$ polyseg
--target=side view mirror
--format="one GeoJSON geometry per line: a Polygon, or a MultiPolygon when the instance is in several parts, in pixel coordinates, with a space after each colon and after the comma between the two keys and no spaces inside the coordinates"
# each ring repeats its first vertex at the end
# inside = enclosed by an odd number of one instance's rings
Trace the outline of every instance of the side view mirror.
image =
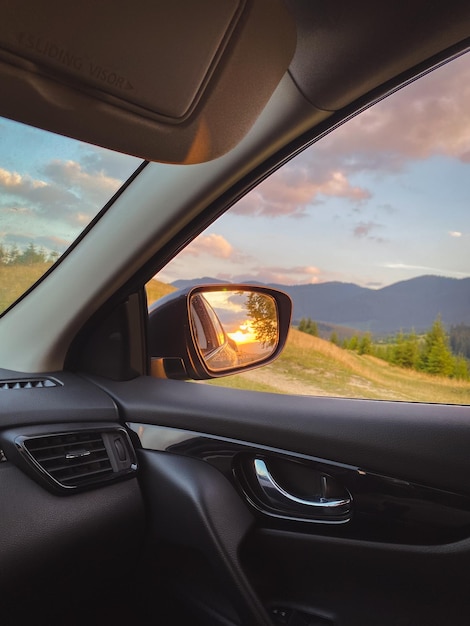
{"type": "Polygon", "coordinates": [[[152,376],[185,379],[204,379],[220,377],[261,366],[274,360],[281,353],[286,341],[291,319],[292,303],[288,295],[277,290],[258,286],[225,284],[195,287],[175,292],[155,302],[149,310],[148,344],[151,363],[152,376]]]}

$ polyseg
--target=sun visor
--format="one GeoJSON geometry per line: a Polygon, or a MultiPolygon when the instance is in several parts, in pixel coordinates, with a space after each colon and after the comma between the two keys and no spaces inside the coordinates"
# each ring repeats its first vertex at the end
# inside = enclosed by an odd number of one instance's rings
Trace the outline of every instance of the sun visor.
{"type": "Polygon", "coordinates": [[[83,0],[79,3],[66,3],[62,0],[15,0],[15,2],[1,1],[0,46],[1,115],[72,137],[150,160],[178,163],[194,163],[206,161],[222,155],[238,143],[256,120],[287,69],[295,50],[296,32],[293,19],[280,0],[137,0],[122,2],[111,0],[83,0]]]}

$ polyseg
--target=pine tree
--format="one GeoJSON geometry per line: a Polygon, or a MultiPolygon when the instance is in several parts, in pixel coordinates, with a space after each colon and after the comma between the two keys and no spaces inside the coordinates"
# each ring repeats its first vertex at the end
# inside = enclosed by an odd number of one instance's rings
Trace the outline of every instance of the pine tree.
{"type": "Polygon", "coordinates": [[[307,332],[313,336],[318,337],[318,327],[317,323],[309,318],[308,323],[309,321],[308,330],[307,332]]]}
{"type": "Polygon", "coordinates": [[[337,333],[334,330],[331,334],[330,338],[330,342],[338,346],[339,345],[339,341],[337,333]]]}
{"type": "Polygon", "coordinates": [[[6,247],[2,244],[0,244],[0,265],[6,265],[8,262],[8,251],[6,247]]]}
{"type": "Polygon", "coordinates": [[[359,343],[358,350],[359,354],[361,355],[365,354],[367,355],[372,353],[372,342],[370,333],[366,333],[361,339],[359,343]]]}
{"type": "Polygon", "coordinates": [[[349,340],[348,349],[354,351],[358,349],[359,341],[358,337],[357,335],[353,335],[349,340]]]}
{"type": "Polygon", "coordinates": [[[397,334],[392,351],[392,363],[401,367],[414,369],[417,366],[419,358],[419,344],[417,334],[413,331],[410,335],[406,335],[401,331],[397,334]]]}
{"type": "Polygon", "coordinates": [[[424,346],[418,364],[419,369],[432,374],[444,376],[450,376],[454,368],[454,360],[449,348],[447,336],[440,314],[433,324],[431,328],[426,334],[424,340],[424,346]]]}
{"type": "Polygon", "coordinates": [[[470,380],[470,374],[468,361],[462,356],[458,356],[454,358],[454,365],[453,370],[451,376],[458,380],[470,380]]]}

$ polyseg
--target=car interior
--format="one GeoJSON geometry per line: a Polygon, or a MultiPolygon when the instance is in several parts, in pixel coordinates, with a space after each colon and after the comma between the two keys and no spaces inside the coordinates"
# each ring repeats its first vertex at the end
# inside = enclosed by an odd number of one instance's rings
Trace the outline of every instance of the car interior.
{"type": "Polygon", "coordinates": [[[55,0],[0,0],[0,117],[137,158],[137,168],[52,267],[0,316],[0,622],[1,626],[79,624],[229,626],[428,626],[469,624],[470,546],[470,412],[469,405],[285,395],[224,388],[199,383],[270,363],[283,351],[292,317],[292,303],[285,293],[255,285],[191,287],[148,308],[145,284],[233,204],[297,154],[373,104],[466,52],[470,44],[470,3],[459,0],[436,3],[413,0],[392,3],[303,0],[150,0],[65,3],[55,0]],[[251,315],[262,315],[256,355],[241,358],[235,342],[229,341],[211,304],[219,293],[242,298],[251,315]]]}

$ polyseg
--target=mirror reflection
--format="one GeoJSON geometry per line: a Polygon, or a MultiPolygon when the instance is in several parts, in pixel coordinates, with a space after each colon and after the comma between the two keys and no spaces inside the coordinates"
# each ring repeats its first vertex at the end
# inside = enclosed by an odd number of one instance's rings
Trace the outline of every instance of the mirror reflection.
{"type": "Polygon", "coordinates": [[[272,355],[278,344],[278,318],[276,302],[272,296],[252,290],[233,290],[226,288],[220,291],[199,291],[190,297],[190,315],[193,332],[198,348],[207,368],[214,371],[220,371],[243,365],[259,362],[272,355]]]}

